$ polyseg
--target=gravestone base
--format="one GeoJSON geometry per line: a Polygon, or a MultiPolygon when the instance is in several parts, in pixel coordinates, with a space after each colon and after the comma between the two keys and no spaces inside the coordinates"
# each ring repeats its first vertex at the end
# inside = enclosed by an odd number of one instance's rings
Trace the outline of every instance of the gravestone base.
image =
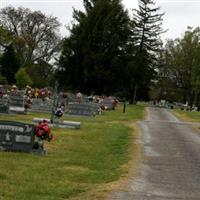
{"type": "Polygon", "coordinates": [[[27,153],[31,153],[39,155],[47,155],[47,151],[44,149],[33,149],[29,151],[14,150],[9,150],[5,148],[1,147],[0,146],[0,151],[7,152],[20,152],[27,153]]]}
{"type": "Polygon", "coordinates": [[[24,114],[22,115],[26,114],[26,112],[25,108],[21,107],[18,107],[10,106],[9,111],[9,113],[14,114],[24,114]]]}
{"type": "Polygon", "coordinates": [[[47,155],[47,151],[44,149],[38,148],[40,149],[32,149],[31,153],[39,155],[47,155]]]}
{"type": "Polygon", "coordinates": [[[52,123],[51,124],[51,120],[50,119],[40,118],[33,118],[33,122],[36,123],[43,122],[41,121],[45,120],[50,124],[47,124],[51,127],[67,128],[81,129],[80,128],[81,123],[80,122],[68,121],[61,121],[57,120],[52,123]]]}

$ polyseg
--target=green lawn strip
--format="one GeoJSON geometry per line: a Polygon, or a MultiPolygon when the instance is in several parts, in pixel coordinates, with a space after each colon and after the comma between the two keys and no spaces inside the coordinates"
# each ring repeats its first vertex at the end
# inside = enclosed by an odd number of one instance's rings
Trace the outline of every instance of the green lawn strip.
{"type": "Polygon", "coordinates": [[[200,122],[200,112],[192,111],[186,111],[175,109],[173,112],[176,116],[185,121],[196,122],[200,122]]]}
{"type": "MultiPolygon", "coordinates": [[[[48,152],[47,156],[39,156],[31,154],[4,152],[0,152],[0,200],[33,200],[55,200],[85,197],[88,199],[94,199],[95,189],[118,180],[126,173],[121,166],[127,164],[130,158],[129,149],[133,139],[132,130],[125,124],[142,118],[144,114],[144,107],[140,106],[129,106],[126,113],[122,113],[122,107],[118,107],[116,111],[107,112],[100,116],[93,118],[65,118],[68,120],[81,121],[81,130],[53,128],[54,140],[50,143],[46,143],[46,147],[48,152]]],[[[27,121],[31,122],[33,117],[43,117],[42,113],[40,116],[31,113],[26,115],[15,115],[11,116],[7,115],[1,115],[0,119],[8,120],[27,121]]]]}

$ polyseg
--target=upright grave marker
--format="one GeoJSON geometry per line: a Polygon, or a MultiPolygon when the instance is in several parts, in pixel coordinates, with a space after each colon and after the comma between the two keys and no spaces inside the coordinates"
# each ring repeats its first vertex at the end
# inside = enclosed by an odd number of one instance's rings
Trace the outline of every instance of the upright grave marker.
{"type": "Polygon", "coordinates": [[[10,121],[0,121],[0,150],[9,151],[14,151],[31,152],[34,144],[34,126],[31,124],[25,124],[20,122],[10,121]]]}
{"type": "Polygon", "coordinates": [[[25,113],[24,100],[24,95],[22,94],[11,94],[9,98],[10,107],[9,108],[10,112],[18,113],[21,114],[25,113]]]}
{"type": "Polygon", "coordinates": [[[0,113],[9,113],[9,100],[5,98],[1,98],[0,101],[0,113]]]}
{"type": "Polygon", "coordinates": [[[55,82],[54,93],[55,93],[54,96],[52,108],[51,119],[51,123],[54,123],[55,117],[55,112],[58,105],[58,94],[57,96],[58,91],[58,87],[59,85],[57,81],[55,82]]]}

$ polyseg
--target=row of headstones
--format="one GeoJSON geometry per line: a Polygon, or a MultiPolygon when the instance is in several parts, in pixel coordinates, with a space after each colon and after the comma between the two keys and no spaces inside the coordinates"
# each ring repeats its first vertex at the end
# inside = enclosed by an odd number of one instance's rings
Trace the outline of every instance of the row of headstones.
{"type": "MultiPolygon", "coordinates": [[[[69,115],[74,115],[93,116],[98,115],[100,110],[101,105],[103,105],[107,107],[107,110],[113,110],[114,108],[113,103],[111,100],[107,99],[104,100],[101,104],[95,103],[89,101],[85,101],[77,102],[77,100],[73,101],[71,98],[70,100],[67,98],[59,98],[58,101],[58,105],[64,105],[65,109],[64,114],[69,115]]],[[[53,100],[44,101],[40,99],[33,99],[31,107],[29,110],[35,112],[52,112],[53,100]]]]}
{"type": "Polygon", "coordinates": [[[0,101],[0,113],[25,113],[24,102],[24,96],[19,95],[19,96],[10,95],[9,98],[1,98],[0,101]]]}
{"type": "MultiPolygon", "coordinates": [[[[63,103],[66,109],[64,114],[74,115],[93,116],[99,114],[99,109],[101,105],[99,104],[90,102],[85,100],[86,101],[77,102],[76,100],[74,101],[71,99],[65,99],[59,98],[58,100],[58,104],[62,104],[63,103]]],[[[9,98],[5,98],[0,99],[0,113],[25,113],[24,102],[24,96],[22,95],[10,95],[9,98]]],[[[52,99],[46,100],[45,101],[41,99],[32,99],[32,104],[30,109],[28,109],[29,111],[38,112],[52,112],[53,101],[52,99]]],[[[113,109],[113,105],[111,101],[109,100],[104,100],[103,105],[107,107],[109,111],[113,109]]]]}
{"type": "MultiPolygon", "coordinates": [[[[67,102],[67,100],[63,100],[63,99],[58,102],[59,105],[63,104],[65,108],[64,115],[71,115],[90,116],[94,116],[98,114],[99,109],[99,105],[94,103],[88,102],[80,102],[82,103],[74,102],[67,102]]],[[[36,112],[52,112],[53,101],[51,100],[47,101],[43,101],[40,99],[33,99],[32,104],[30,109],[28,109],[29,111],[36,112]]]]}

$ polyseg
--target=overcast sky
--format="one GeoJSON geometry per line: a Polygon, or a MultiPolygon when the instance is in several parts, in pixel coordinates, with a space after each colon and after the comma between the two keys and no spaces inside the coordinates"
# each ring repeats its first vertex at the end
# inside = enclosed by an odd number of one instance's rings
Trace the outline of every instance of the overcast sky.
{"type": "MultiPolygon", "coordinates": [[[[163,28],[169,30],[162,36],[163,39],[180,37],[184,32],[188,26],[194,26],[192,27],[200,26],[200,0],[157,0],[156,5],[161,7],[161,12],[165,12],[163,24],[163,28]]],[[[50,14],[57,17],[62,24],[61,32],[64,37],[68,33],[63,25],[69,25],[72,19],[72,8],[74,7],[77,9],[83,9],[82,0],[0,0],[0,6],[3,7],[10,5],[17,7],[22,6],[28,8],[32,10],[41,10],[43,13],[50,14]]],[[[123,3],[126,9],[130,10],[137,7],[137,0],[122,0],[123,3]]]]}

